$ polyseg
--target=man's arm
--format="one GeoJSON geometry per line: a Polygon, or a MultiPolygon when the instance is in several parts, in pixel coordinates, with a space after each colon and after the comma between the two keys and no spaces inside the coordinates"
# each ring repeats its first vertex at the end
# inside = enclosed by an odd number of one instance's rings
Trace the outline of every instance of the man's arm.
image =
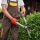
{"type": "Polygon", "coordinates": [[[5,3],[3,6],[2,4],[2,10],[5,16],[6,15],[9,19],[13,17],[8,13],[5,3]]]}
{"type": "Polygon", "coordinates": [[[24,6],[21,6],[21,10],[24,14],[25,15],[26,14],[26,10],[24,6]]]}
{"type": "Polygon", "coordinates": [[[25,16],[26,9],[25,9],[23,0],[20,0],[20,6],[21,10],[24,14],[25,16]]]}
{"type": "Polygon", "coordinates": [[[7,16],[13,24],[16,24],[17,20],[17,19],[12,17],[8,12],[6,8],[6,5],[2,5],[2,10],[5,16],[7,16]]]}
{"type": "Polygon", "coordinates": [[[7,9],[8,4],[7,1],[8,0],[2,0],[1,2],[2,10],[5,16],[7,16],[10,20],[11,16],[8,12],[7,9]]]}

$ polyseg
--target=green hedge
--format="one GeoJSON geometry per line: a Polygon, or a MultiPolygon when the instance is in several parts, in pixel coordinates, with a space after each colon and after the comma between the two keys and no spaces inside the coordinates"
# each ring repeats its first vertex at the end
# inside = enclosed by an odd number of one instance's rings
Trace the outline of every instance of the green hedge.
{"type": "MultiPolygon", "coordinates": [[[[40,40],[40,12],[35,13],[37,12],[34,13],[34,14],[27,15],[26,18],[28,25],[27,25],[31,32],[31,34],[32,38],[29,37],[26,30],[22,28],[21,29],[19,35],[19,40],[40,40]]],[[[23,24],[24,24],[24,20],[21,18],[20,22],[23,24]]]]}

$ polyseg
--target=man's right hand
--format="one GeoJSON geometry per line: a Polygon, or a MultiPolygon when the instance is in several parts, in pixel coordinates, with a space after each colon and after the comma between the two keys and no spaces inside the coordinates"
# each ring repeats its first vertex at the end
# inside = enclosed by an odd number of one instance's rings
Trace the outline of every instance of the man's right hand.
{"type": "Polygon", "coordinates": [[[16,25],[17,19],[16,18],[12,18],[10,19],[12,23],[16,25]]]}

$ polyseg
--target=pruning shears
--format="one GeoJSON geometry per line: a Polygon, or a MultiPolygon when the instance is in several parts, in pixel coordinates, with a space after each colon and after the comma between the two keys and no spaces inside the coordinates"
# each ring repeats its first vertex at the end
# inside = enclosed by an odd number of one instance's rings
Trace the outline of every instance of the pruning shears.
{"type": "Polygon", "coordinates": [[[31,39],[31,33],[28,27],[27,26],[27,22],[23,13],[24,12],[19,12],[24,21],[26,25],[22,25],[21,23],[17,22],[16,24],[20,26],[21,26],[21,27],[26,29],[29,36],[31,39]]]}

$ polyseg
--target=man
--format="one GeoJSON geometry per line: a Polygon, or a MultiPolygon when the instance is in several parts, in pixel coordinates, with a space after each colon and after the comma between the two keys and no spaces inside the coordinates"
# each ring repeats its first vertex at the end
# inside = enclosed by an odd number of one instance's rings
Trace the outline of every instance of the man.
{"type": "Polygon", "coordinates": [[[2,4],[2,10],[4,14],[3,17],[2,25],[3,23],[4,32],[2,38],[2,40],[6,40],[7,38],[8,33],[10,28],[12,28],[12,40],[18,40],[18,33],[19,27],[20,26],[16,25],[16,23],[19,19],[20,18],[20,14],[18,12],[21,7],[21,10],[24,14],[25,16],[25,9],[24,5],[23,0],[2,0],[1,6],[2,4]]]}

